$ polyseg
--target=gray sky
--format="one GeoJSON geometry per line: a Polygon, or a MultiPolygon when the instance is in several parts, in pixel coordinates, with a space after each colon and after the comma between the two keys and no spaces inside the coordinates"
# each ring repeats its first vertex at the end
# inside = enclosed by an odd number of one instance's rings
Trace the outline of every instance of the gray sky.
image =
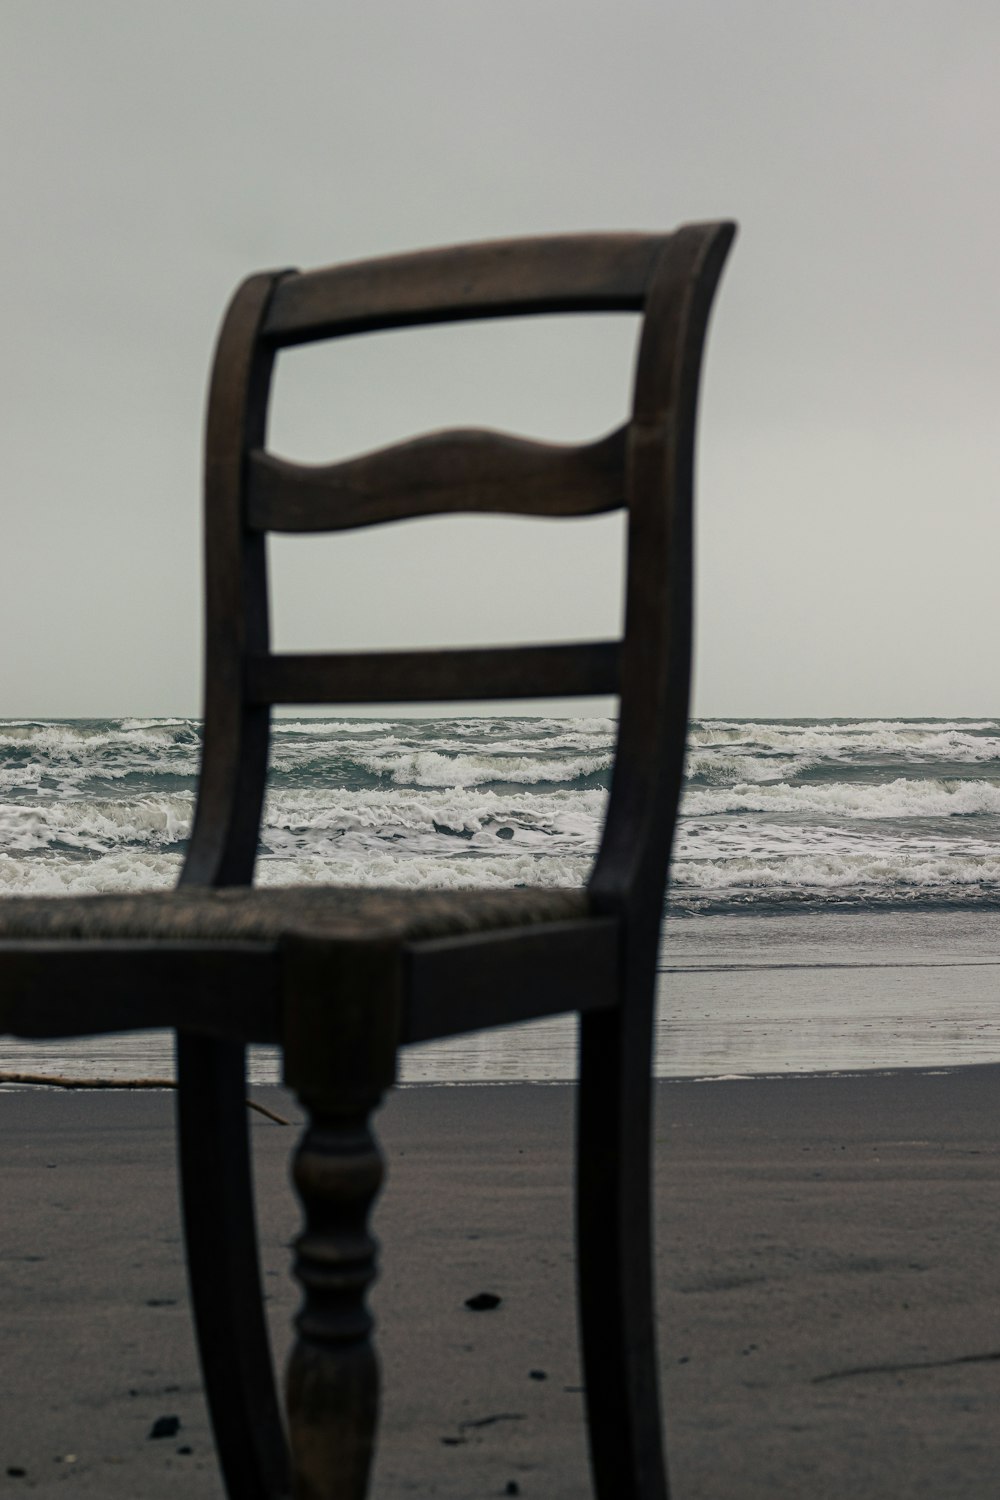
{"type": "MultiPolygon", "coordinates": [[[[468,239],[566,230],[667,228],[691,218],[734,217],[742,224],[710,331],[700,447],[697,710],[710,715],[996,714],[1000,656],[1000,12],[994,0],[772,0],[641,4],[626,0],[366,0],[362,3],[246,0],[7,0],[0,23],[3,371],[0,716],[195,713],[200,703],[200,439],[205,381],[218,319],[234,284],[253,268],[316,264],[468,239]]],[[[617,627],[620,522],[607,518],[558,529],[536,521],[439,521],[275,548],[277,643],[298,648],[603,634],[617,627]]],[[[437,424],[481,422],[559,439],[600,435],[624,416],[633,331],[624,318],[401,333],[283,357],[271,441],[289,456],[323,460],[437,424]]]]}

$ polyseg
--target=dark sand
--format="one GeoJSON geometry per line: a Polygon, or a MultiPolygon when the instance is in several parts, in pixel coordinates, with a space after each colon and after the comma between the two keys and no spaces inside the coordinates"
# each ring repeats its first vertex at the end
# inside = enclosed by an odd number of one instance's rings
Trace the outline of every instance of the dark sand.
{"type": "MultiPolygon", "coordinates": [[[[664,1395],[675,1500],[822,1500],[828,1497],[996,1497],[1000,1470],[1000,1234],[998,1066],[942,1074],[916,1073],[658,1085],[657,1228],[664,1395]]],[[[375,1495],[500,1496],[514,1479],[521,1494],[554,1500],[588,1494],[572,1295],[570,1160],[572,1091],[564,1087],[417,1088],[398,1092],[379,1118],[391,1176],[376,1222],[384,1247],[376,1303],[385,1368],[385,1407],[375,1495]],[[463,1299],[485,1289],[504,1298],[496,1312],[471,1313],[463,1299]]],[[[220,1496],[189,1326],[175,1200],[170,1095],[0,1092],[5,1148],[0,1280],[4,1332],[0,1379],[0,1492],[120,1497],[220,1496]],[[176,1438],[147,1438],[159,1416],[180,1417],[176,1438]]],[[[283,1352],[294,1294],[285,1270],[293,1211],[284,1179],[292,1132],[253,1117],[261,1186],[263,1258],[277,1347],[283,1352]]]]}

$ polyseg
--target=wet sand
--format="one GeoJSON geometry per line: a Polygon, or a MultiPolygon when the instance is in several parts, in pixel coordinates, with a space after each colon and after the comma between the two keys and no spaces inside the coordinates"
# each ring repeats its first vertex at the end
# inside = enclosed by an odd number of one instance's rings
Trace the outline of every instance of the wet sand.
{"type": "MultiPolygon", "coordinates": [[[[994,1497],[1000,1460],[1000,1306],[1000,1132],[995,1105],[1000,1067],[657,1085],[657,1256],[664,1396],[674,1500],[821,1500],[825,1497],[994,1497]]],[[[375,1296],[384,1364],[384,1419],[373,1494],[386,1497],[525,1494],[556,1500],[588,1494],[572,1295],[571,1088],[519,1086],[401,1089],[378,1118],[390,1175],[375,1225],[383,1241],[382,1274],[375,1296]],[[496,1311],[472,1313],[463,1301],[480,1290],[502,1296],[496,1311]]],[[[0,1281],[4,1336],[0,1367],[0,1492],[113,1497],[220,1496],[188,1319],[175,1193],[169,1094],[0,1093],[5,1152],[0,1281]],[[179,1418],[174,1437],[148,1437],[158,1417],[179,1418]]],[[[287,1276],[287,1243],[296,1219],[285,1178],[292,1131],[252,1117],[260,1183],[263,1265],[279,1359],[296,1296],[287,1276]]],[[[282,1108],[278,1090],[260,1090],[260,1097],[282,1108]]]]}

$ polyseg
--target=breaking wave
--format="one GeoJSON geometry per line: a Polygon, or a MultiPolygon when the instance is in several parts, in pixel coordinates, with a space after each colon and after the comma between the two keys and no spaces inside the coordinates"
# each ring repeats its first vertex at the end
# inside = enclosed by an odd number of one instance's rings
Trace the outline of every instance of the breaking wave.
{"type": "MultiPolygon", "coordinates": [[[[691,726],[687,781],[673,864],[673,909],[710,912],[795,906],[1000,904],[1000,720],[900,720],[698,721],[691,726]]],[[[315,882],[463,885],[579,884],[586,879],[600,838],[616,727],[613,719],[467,716],[450,720],[288,716],[276,721],[258,868],[262,883],[315,882]]],[[[0,723],[0,892],[120,890],[167,886],[177,878],[190,828],[200,748],[200,725],[191,718],[135,718],[81,721],[12,720],[0,723]]]]}
{"type": "Polygon", "coordinates": [[[984,814],[1000,814],[1000,785],[982,780],[911,780],[896,777],[891,782],[870,784],[842,782],[793,786],[784,781],[774,785],[735,784],[722,790],[688,790],[684,800],[684,812],[690,816],[720,815],[743,812],[810,814],[858,819],[975,817],[984,814]]]}

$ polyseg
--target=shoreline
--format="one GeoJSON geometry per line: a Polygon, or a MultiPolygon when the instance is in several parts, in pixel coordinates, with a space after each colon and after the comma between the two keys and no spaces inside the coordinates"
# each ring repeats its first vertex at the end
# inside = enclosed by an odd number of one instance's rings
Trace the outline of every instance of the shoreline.
{"type": "MultiPolygon", "coordinates": [[[[994,1417],[1000,1382],[995,1203],[1000,1200],[999,1066],[718,1080],[712,1089],[687,1079],[656,1083],[656,1247],[663,1392],[674,1500],[819,1500],[848,1493],[860,1500],[947,1494],[950,1500],[992,1500],[1000,1452],[994,1417]]],[[[522,1494],[562,1500],[588,1493],[573,1301],[572,1086],[508,1085],[398,1088],[375,1120],[390,1171],[376,1217],[383,1269],[373,1297],[384,1367],[384,1417],[373,1494],[499,1495],[513,1479],[522,1494]],[[469,1314],[463,1299],[485,1289],[504,1298],[495,1314],[469,1314]]],[[[7,1151],[3,1262],[8,1331],[0,1372],[0,1493],[62,1494],[167,1496],[183,1483],[194,1500],[221,1497],[204,1413],[187,1308],[173,1161],[172,1102],[164,1094],[24,1090],[0,1092],[7,1151]],[[168,1414],[181,1418],[176,1440],[150,1440],[152,1422],[168,1414]]],[[[293,1131],[251,1117],[258,1174],[263,1274],[279,1359],[297,1298],[288,1274],[288,1241],[298,1222],[286,1179],[293,1131]]],[[[283,1089],[253,1091],[286,1114],[299,1114],[283,1089]]]]}
{"type": "MultiPolygon", "coordinates": [[[[1000,1062],[1000,1015],[994,995],[1000,975],[995,922],[987,913],[898,912],[692,917],[666,926],[661,950],[654,1070],[659,1077],[785,1076],[921,1067],[939,1068],[1000,1062]]],[[[575,1031],[572,1017],[558,1018],[406,1048],[401,1061],[401,1083],[499,1083],[567,1081],[576,1076],[575,1031]]],[[[41,1043],[0,1041],[0,1070],[162,1078],[173,1073],[173,1048],[167,1033],[41,1043]]],[[[254,1049],[250,1071],[255,1087],[277,1081],[277,1063],[267,1049],[254,1049]]]]}
{"type": "MultiPolygon", "coordinates": [[[[1000,1068],[1000,1062],[972,1062],[965,1064],[904,1064],[899,1067],[843,1068],[805,1068],[785,1073],[713,1073],[658,1076],[651,1080],[654,1090],[668,1085],[719,1085],[723,1083],[773,1083],[836,1079],[896,1079],[900,1077],[921,1077],[925,1079],[943,1079],[983,1068],[1000,1068]]],[[[173,1097],[175,1082],[133,1083],[126,1079],[98,1080],[81,1078],[70,1083],[52,1082],[48,1080],[0,1082],[0,1098],[15,1094],[124,1095],[152,1094],[173,1097]]],[[[401,1079],[392,1085],[390,1095],[465,1089],[576,1089],[576,1079],[401,1079]]],[[[280,1083],[256,1083],[247,1078],[247,1093],[264,1099],[289,1100],[293,1095],[280,1083]]]]}

